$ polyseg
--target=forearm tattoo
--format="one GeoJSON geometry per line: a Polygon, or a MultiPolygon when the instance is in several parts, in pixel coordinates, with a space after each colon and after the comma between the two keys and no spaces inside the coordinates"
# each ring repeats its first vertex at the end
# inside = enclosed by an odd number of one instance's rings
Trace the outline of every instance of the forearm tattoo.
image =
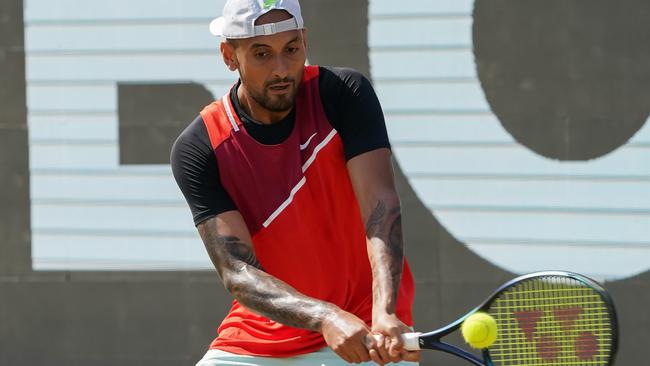
{"type": "Polygon", "coordinates": [[[236,236],[220,236],[201,227],[200,232],[210,256],[226,288],[240,304],[270,319],[285,325],[319,332],[323,320],[328,313],[332,311],[332,304],[305,296],[284,282],[265,272],[255,255],[252,245],[244,242],[236,236]]]}
{"type": "Polygon", "coordinates": [[[383,201],[379,201],[376,206],[371,213],[367,221],[366,226],[366,234],[368,238],[377,237],[383,237],[383,232],[384,222],[386,218],[386,207],[383,201]]]}
{"type": "Polygon", "coordinates": [[[401,212],[400,208],[396,208],[394,212],[394,219],[390,226],[389,234],[388,239],[388,246],[394,258],[400,262],[400,267],[403,260],[403,237],[402,233],[401,212]]]}
{"type": "Polygon", "coordinates": [[[252,246],[242,242],[238,237],[232,236],[219,236],[220,239],[225,247],[226,251],[235,259],[237,259],[245,263],[261,270],[264,270],[255,255],[252,246]]]}
{"type": "Polygon", "coordinates": [[[370,252],[370,257],[373,274],[373,298],[375,303],[382,301],[386,303],[389,309],[394,307],[401,278],[403,266],[403,241],[401,219],[401,210],[399,205],[389,208],[384,202],[380,200],[369,216],[366,225],[366,234],[370,241],[372,248],[370,252]]]}

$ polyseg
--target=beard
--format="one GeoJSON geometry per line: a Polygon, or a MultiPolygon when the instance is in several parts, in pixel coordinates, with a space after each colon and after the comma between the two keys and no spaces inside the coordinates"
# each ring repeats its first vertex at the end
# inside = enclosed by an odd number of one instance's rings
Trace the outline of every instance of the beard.
{"type": "Polygon", "coordinates": [[[256,91],[251,88],[247,89],[251,98],[259,105],[272,112],[284,112],[289,110],[293,107],[297,90],[295,79],[287,77],[288,78],[278,78],[265,82],[263,91],[261,92],[256,91]],[[273,95],[272,96],[268,93],[270,86],[278,83],[291,83],[289,92],[285,94],[273,95]]]}

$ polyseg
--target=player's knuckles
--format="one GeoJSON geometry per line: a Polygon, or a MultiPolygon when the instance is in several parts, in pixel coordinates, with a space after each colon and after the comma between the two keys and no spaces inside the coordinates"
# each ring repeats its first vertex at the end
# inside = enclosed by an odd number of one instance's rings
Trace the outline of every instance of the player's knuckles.
{"type": "Polygon", "coordinates": [[[388,338],[380,334],[372,334],[367,337],[372,339],[373,341],[366,344],[370,354],[371,358],[374,362],[382,365],[390,362],[387,349],[388,345],[386,341],[388,338]]]}

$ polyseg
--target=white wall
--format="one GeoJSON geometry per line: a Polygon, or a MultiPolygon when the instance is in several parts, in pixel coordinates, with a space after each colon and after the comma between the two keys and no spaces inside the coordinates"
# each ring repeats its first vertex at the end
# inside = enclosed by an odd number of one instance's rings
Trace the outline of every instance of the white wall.
{"type": "MultiPolygon", "coordinates": [[[[625,146],[601,158],[585,162],[560,162],[541,157],[515,142],[491,113],[476,75],[471,35],[473,0],[412,0],[400,2],[376,0],[371,1],[369,34],[371,70],[383,107],[397,158],[419,196],[448,230],[472,249],[497,264],[516,272],[555,268],[572,269],[601,278],[614,278],[639,273],[650,265],[650,126],[646,126],[625,146]]],[[[142,0],[138,1],[25,0],[32,206],[33,261],[34,269],[182,269],[211,268],[186,206],[174,182],[168,165],[120,166],[118,160],[117,83],[193,81],[203,84],[220,97],[236,77],[221,65],[216,40],[206,31],[209,20],[220,13],[223,1],[142,0]]]]}
{"type": "Polygon", "coordinates": [[[139,1],[25,0],[25,6],[28,110],[29,108],[33,268],[39,269],[192,269],[212,267],[192,223],[191,215],[173,179],[169,165],[119,166],[117,82],[157,82],[194,81],[204,84],[216,96],[222,95],[236,78],[222,66],[218,53],[218,41],[209,34],[207,25],[223,6],[223,1],[206,0],[198,1],[160,0],[139,1]]]}
{"type": "Polygon", "coordinates": [[[416,192],[437,218],[453,235],[490,261],[515,272],[549,269],[570,269],[601,278],[615,278],[632,275],[650,268],[650,122],[646,124],[628,144],[601,158],[582,162],[561,162],[540,156],[519,144],[505,131],[489,107],[477,76],[472,47],[472,0],[415,0],[400,2],[373,0],[371,4],[369,33],[371,70],[386,116],[397,159],[416,192]]]}

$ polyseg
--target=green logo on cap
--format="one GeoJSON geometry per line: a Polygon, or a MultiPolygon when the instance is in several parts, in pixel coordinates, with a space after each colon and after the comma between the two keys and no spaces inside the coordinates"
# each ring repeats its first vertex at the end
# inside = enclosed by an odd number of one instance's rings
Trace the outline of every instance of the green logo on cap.
{"type": "Polygon", "coordinates": [[[274,6],[275,6],[277,0],[264,0],[264,9],[268,9],[274,6]]]}

